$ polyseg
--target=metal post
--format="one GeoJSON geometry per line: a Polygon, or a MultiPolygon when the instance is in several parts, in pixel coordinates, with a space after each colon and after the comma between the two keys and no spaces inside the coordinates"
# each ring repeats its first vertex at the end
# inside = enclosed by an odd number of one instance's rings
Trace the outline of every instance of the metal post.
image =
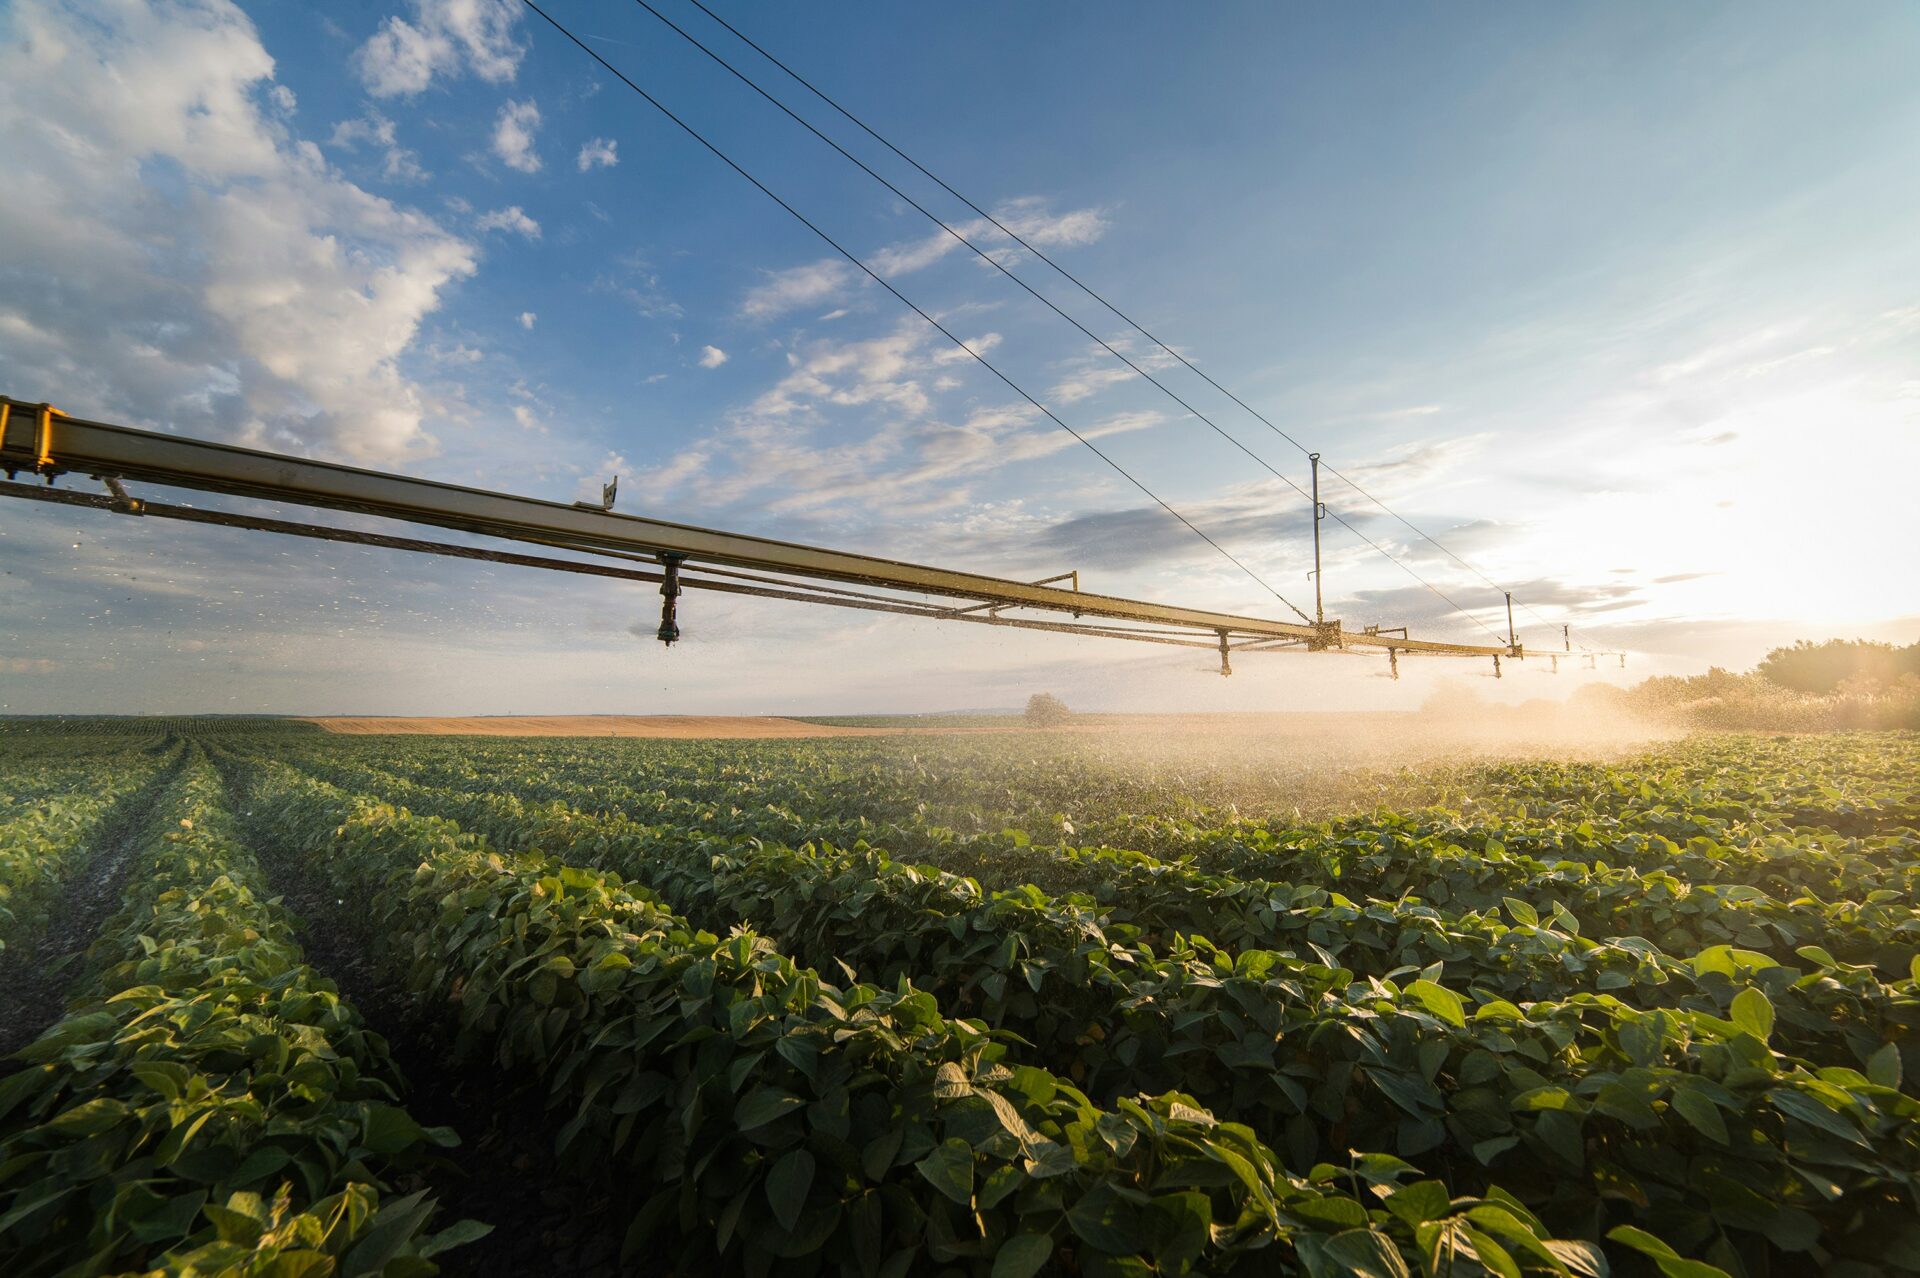
{"type": "Polygon", "coordinates": [[[1320,500],[1318,478],[1320,453],[1309,453],[1312,481],[1313,525],[1315,601],[1315,616],[1316,626],[1324,626],[1324,618],[1321,573],[1321,545],[1320,524],[1324,514],[1324,507],[1320,500]]]}
{"type": "Polygon", "coordinates": [[[1571,653],[1570,632],[1570,625],[1563,624],[1563,643],[1566,652],[1571,653]]]}
{"type": "Polygon", "coordinates": [[[1222,677],[1230,677],[1232,673],[1230,661],[1229,632],[1223,629],[1219,633],[1219,648],[1221,664],[1220,673],[1222,677]]]}
{"type": "Polygon", "coordinates": [[[1509,624],[1509,647],[1517,647],[1517,636],[1514,625],[1512,593],[1508,590],[1505,594],[1507,617],[1509,624]]]}

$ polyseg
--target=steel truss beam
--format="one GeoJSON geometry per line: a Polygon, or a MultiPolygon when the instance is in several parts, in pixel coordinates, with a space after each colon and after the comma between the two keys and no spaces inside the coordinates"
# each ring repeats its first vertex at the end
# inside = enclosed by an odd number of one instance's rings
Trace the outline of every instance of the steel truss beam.
{"type": "Polygon", "coordinates": [[[1522,657],[1523,646],[1459,644],[1344,630],[1337,619],[1317,626],[1140,601],[845,552],[431,481],[79,419],[0,395],[0,469],[33,472],[49,485],[0,483],[0,496],[28,497],[121,512],[587,574],[927,617],[1185,646],[1258,651],[1280,647],[1522,657]],[[659,565],[661,572],[502,551],[141,501],[124,491],[128,480],[372,516],[591,555],[659,565]],[[81,493],[49,487],[65,473],[105,480],[111,494],[81,493]],[[1064,614],[1070,621],[1003,617],[998,610],[1016,608],[1064,614]],[[904,592],[958,603],[896,598],[871,591],[904,592]]]}

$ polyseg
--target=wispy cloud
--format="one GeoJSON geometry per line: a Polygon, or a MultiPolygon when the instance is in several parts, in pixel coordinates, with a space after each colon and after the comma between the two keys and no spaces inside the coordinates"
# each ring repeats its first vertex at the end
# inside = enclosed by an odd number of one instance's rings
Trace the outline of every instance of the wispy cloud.
{"type": "MultiPolygon", "coordinates": [[[[1047,390],[1045,398],[1053,404],[1071,404],[1092,398],[1112,387],[1135,381],[1145,382],[1134,369],[1097,345],[1088,345],[1083,353],[1065,362],[1068,371],[1047,390]]],[[[1147,347],[1123,334],[1108,339],[1110,346],[1127,356],[1137,368],[1156,373],[1176,365],[1174,357],[1156,347],[1147,347]]]]}
{"type": "Polygon", "coordinates": [[[741,315],[751,320],[763,321],[773,319],[799,309],[817,305],[837,296],[858,278],[857,272],[843,260],[824,259],[805,265],[769,273],[765,282],[749,290],[741,306],[741,315]]]}
{"type": "MultiPolygon", "coordinates": [[[[827,258],[772,274],[766,282],[750,290],[742,303],[741,313],[749,319],[766,320],[837,298],[864,278],[856,269],[840,258],[827,258]]],[[[1104,235],[1109,226],[1102,211],[1089,208],[1055,214],[1043,199],[1027,198],[1006,203],[995,212],[1000,221],[1037,248],[1052,249],[1092,243],[1104,235]]],[[[866,256],[869,265],[881,276],[890,279],[923,271],[958,252],[972,256],[960,239],[938,228],[919,239],[887,245],[866,256]]],[[[962,223],[955,229],[994,259],[1011,266],[1022,254],[1015,244],[984,218],[962,223]]]]}
{"type": "Polygon", "coordinates": [[[607,293],[621,298],[643,316],[654,319],[675,319],[683,315],[683,309],[669,293],[651,261],[635,252],[618,256],[594,280],[591,287],[597,292],[607,293]]]}
{"type": "MultiPolygon", "coordinates": [[[[938,228],[918,240],[889,246],[874,253],[870,262],[881,275],[889,277],[921,271],[954,254],[974,255],[960,237],[978,247],[988,257],[1009,268],[1025,257],[1025,251],[984,217],[957,224],[958,236],[938,228]]],[[[1097,242],[1110,226],[1102,210],[1086,208],[1055,214],[1044,199],[1028,197],[1003,204],[994,210],[996,219],[1029,245],[1042,250],[1068,248],[1097,242]]]]}
{"type": "Polygon", "coordinates": [[[901,321],[888,333],[869,339],[853,341],[818,340],[788,354],[789,373],[754,401],[749,412],[758,417],[784,417],[804,408],[831,405],[845,408],[882,404],[916,415],[926,412],[930,404],[918,373],[923,370],[928,331],[916,322],[901,321]]]}

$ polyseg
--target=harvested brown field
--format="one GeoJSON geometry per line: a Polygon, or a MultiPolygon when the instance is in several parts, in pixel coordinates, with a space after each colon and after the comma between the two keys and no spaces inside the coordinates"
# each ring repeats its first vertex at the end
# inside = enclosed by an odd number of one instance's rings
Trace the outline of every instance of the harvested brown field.
{"type": "Polygon", "coordinates": [[[885,733],[887,729],[821,725],[772,716],[584,715],[562,716],[383,717],[373,716],[314,717],[306,720],[334,733],[353,735],[456,735],[501,737],[554,737],[579,736],[672,739],[762,739],[861,736],[885,733]]]}

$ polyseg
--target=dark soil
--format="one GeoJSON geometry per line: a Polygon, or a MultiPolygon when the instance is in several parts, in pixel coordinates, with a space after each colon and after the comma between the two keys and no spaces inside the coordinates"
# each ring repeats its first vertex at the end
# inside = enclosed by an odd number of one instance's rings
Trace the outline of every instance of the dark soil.
{"type": "Polygon", "coordinates": [[[106,819],[107,824],[93,852],[59,900],[44,931],[0,953],[0,1077],[25,1067],[24,1062],[7,1058],[36,1039],[65,1012],[65,993],[79,974],[84,953],[98,935],[105,920],[117,910],[128,873],[137,859],[138,845],[159,796],[176,769],[168,768],[144,789],[124,800],[106,819]]]}
{"type": "Polygon", "coordinates": [[[299,936],[308,963],[332,981],[372,1028],[387,1040],[394,1060],[409,1085],[402,1097],[409,1113],[423,1125],[452,1127],[462,1139],[439,1166],[426,1171],[423,1184],[441,1204],[440,1226],[471,1217],[495,1227],[487,1237],[434,1258],[444,1274],[457,1278],[563,1274],[592,1278],[647,1271],[644,1266],[623,1268],[617,1258],[632,1211],[604,1183],[595,1185],[562,1170],[553,1154],[553,1135],[561,1124],[546,1112],[542,1080],[509,1078],[485,1061],[454,1062],[448,1028],[420,1006],[375,957],[372,940],[360,932],[350,903],[337,899],[300,866],[255,845],[275,890],[302,921],[299,936]]]}

